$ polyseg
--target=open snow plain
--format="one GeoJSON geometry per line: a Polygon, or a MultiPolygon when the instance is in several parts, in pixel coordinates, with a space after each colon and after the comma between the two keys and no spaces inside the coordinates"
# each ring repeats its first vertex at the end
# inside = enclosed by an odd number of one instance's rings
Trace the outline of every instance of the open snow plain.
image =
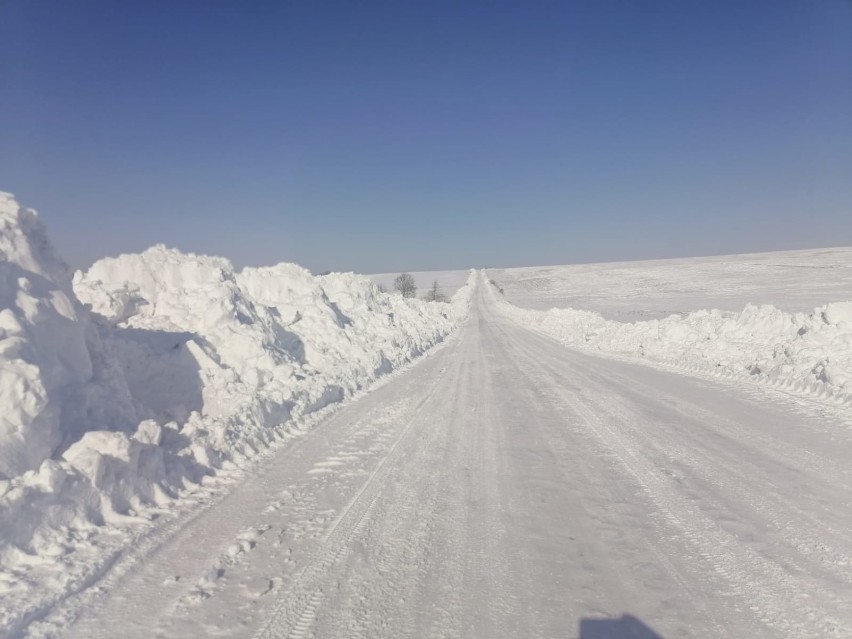
{"type": "Polygon", "coordinates": [[[508,301],[525,308],[544,310],[556,307],[600,312],[607,319],[626,321],[662,318],[675,313],[683,313],[704,309],[739,311],[747,304],[771,304],[789,312],[808,312],[817,306],[832,302],[852,300],[852,247],[708,257],[500,269],[489,269],[488,273],[502,288],[508,301]]]}
{"type": "MultiPolygon", "coordinates": [[[[789,270],[803,280],[755,282],[751,269],[739,268],[737,302],[708,293],[708,276],[674,280],[626,301],[648,321],[624,323],[600,305],[544,311],[547,299],[516,307],[506,272],[445,275],[445,293],[464,275],[467,283],[450,304],[431,304],[382,294],[363,277],[334,274],[316,277],[293,265],[235,271],[227,261],[158,248],[102,262],[71,280],[33,213],[1,197],[0,399],[4,412],[0,444],[0,636],[16,638],[317,637],[572,637],[583,639],[714,637],[852,637],[852,316],[848,251],[828,250],[830,268],[789,270]],[[659,318],[676,297],[678,315],[659,318]],[[738,304],[770,301],[780,308],[738,304]]],[[[558,270],[550,290],[587,287],[558,270]]]]}
{"type": "Polygon", "coordinates": [[[263,464],[229,495],[127,561],[93,593],[84,593],[68,613],[49,616],[30,636],[111,637],[119,626],[123,637],[225,636],[234,637],[804,637],[849,636],[852,631],[852,519],[850,515],[852,434],[846,407],[765,387],[708,381],[574,352],[508,318],[499,295],[482,278],[476,283],[469,319],[445,345],[414,368],[342,410],[263,464]]]}

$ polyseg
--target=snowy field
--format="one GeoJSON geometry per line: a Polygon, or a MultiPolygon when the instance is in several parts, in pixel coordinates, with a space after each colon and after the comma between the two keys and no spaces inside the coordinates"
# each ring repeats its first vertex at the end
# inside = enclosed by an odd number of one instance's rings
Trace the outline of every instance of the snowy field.
{"type": "Polygon", "coordinates": [[[563,344],[589,352],[633,358],[671,365],[693,374],[729,375],[746,382],[767,382],[804,392],[830,396],[842,402],[852,402],[852,247],[703,258],[488,270],[488,276],[503,302],[498,308],[511,319],[559,340],[563,344]]]}
{"type": "MultiPolygon", "coordinates": [[[[852,300],[852,246],[736,255],[640,261],[487,269],[488,275],[503,289],[505,298],[514,305],[531,309],[569,308],[598,312],[605,318],[625,322],[654,319],[706,309],[718,309],[722,311],[742,311],[747,304],[770,304],[789,312],[810,312],[816,307],[832,302],[852,300]]],[[[452,295],[467,282],[469,270],[411,272],[418,287],[418,296],[425,294],[436,280],[444,294],[452,295]]],[[[391,291],[397,273],[369,274],[372,281],[391,291]]]]}
{"type": "Polygon", "coordinates": [[[821,305],[832,302],[852,300],[852,247],[695,258],[500,269],[488,269],[489,276],[503,288],[506,299],[516,305],[530,309],[569,308],[599,312],[607,319],[626,321],[660,318],[673,314],[713,308],[725,311],[741,311],[746,304],[771,304],[789,312],[808,312],[821,305]]]}
{"type": "Polygon", "coordinates": [[[338,413],[256,468],[224,499],[120,559],[97,589],[88,589],[32,626],[29,638],[111,639],[119,626],[123,638],[219,636],[258,639],[322,637],[326,639],[447,637],[686,638],[724,637],[799,638],[848,637],[852,631],[849,562],[852,552],[852,518],[844,506],[852,489],[848,465],[852,444],[848,408],[735,380],[710,381],[576,352],[528,329],[503,312],[500,295],[482,277],[475,285],[469,320],[434,355],[338,413]]]}
{"type": "Polygon", "coordinates": [[[852,248],[651,262],[414,273],[421,296],[436,279],[451,303],[429,303],[382,292],[397,275],[313,274],[294,264],[236,270],[226,259],[182,253],[162,246],[97,262],[87,272],[69,272],[35,213],[0,193],[0,637],[16,639],[140,637],[204,636],[265,637],[567,636],[598,627],[605,636],[852,637],[852,522],[848,510],[852,440],[852,248]]]}

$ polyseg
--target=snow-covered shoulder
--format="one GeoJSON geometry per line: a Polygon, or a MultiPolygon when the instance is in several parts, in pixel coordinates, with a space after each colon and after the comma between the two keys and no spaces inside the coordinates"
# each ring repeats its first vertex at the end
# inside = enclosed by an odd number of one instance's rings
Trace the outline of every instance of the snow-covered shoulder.
{"type": "Polygon", "coordinates": [[[315,276],[295,264],[235,270],[227,259],[185,253],[159,245],[137,254],[101,260],[72,279],[68,268],[56,254],[37,215],[4,193],[0,198],[0,456],[0,636],[20,629],[60,595],[91,581],[111,553],[119,552],[139,523],[148,522],[167,506],[173,509],[207,477],[223,467],[238,465],[290,434],[303,418],[370,386],[375,380],[418,357],[450,334],[466,316],[471,287],[461,290],[450,303],[423,302],[384,293],[366,277],[350,274],[315,276]]]}
{"type": "Polygon", "coordinates": [[[746,305],[742,311],[734,313],[713,309],[630,323],[604,319],[599,313],[568,308],[555,308],[545,311],[521,308],[506,301],[495,286],[490,289],[504,315],[529,327],[553,337],[567,345],[602,352],[633,356],[673,365],[679,368],[737,376],[747,379],[766,381],[800,391],[833,397],[842,402],[852,403],[852,301],[841,301],[821,306],[808,313],[789,313],[770,305],[746,305]]]}

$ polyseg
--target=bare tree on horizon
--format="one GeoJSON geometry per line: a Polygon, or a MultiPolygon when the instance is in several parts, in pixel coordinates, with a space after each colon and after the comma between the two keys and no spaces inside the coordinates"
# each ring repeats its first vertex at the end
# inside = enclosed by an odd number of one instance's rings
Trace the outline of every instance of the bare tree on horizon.
{"type": "Polygon", "coordinates": [[[417,287],[414,278],[408,273],[402,273],[396,277],[394,281],[394,287],[403,297],[412,298],[416,296],[417,287]]]}

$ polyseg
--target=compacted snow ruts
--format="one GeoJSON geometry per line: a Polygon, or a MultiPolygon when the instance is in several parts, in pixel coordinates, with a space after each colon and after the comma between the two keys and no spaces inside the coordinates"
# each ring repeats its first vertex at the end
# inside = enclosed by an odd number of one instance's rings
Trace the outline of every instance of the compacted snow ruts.
{"type": "Polygon", "coordinates": [[[757,392],[573,352],[501,315],[493,291],[484,282],[477,284],[469,319],[446,345],[408,372],[347,407],[271,458],[225,499],[114,570],[99,592],[87,592],[33,628],[30,636],[109,637],[120,627],[124,637],[220,636],[239,637],[575,637],[583,629],[647,629],[663,637],[838,637],[852,634],[852,520],[850,516],[852,433],[817,402],[768,389],[757,392]]]}

